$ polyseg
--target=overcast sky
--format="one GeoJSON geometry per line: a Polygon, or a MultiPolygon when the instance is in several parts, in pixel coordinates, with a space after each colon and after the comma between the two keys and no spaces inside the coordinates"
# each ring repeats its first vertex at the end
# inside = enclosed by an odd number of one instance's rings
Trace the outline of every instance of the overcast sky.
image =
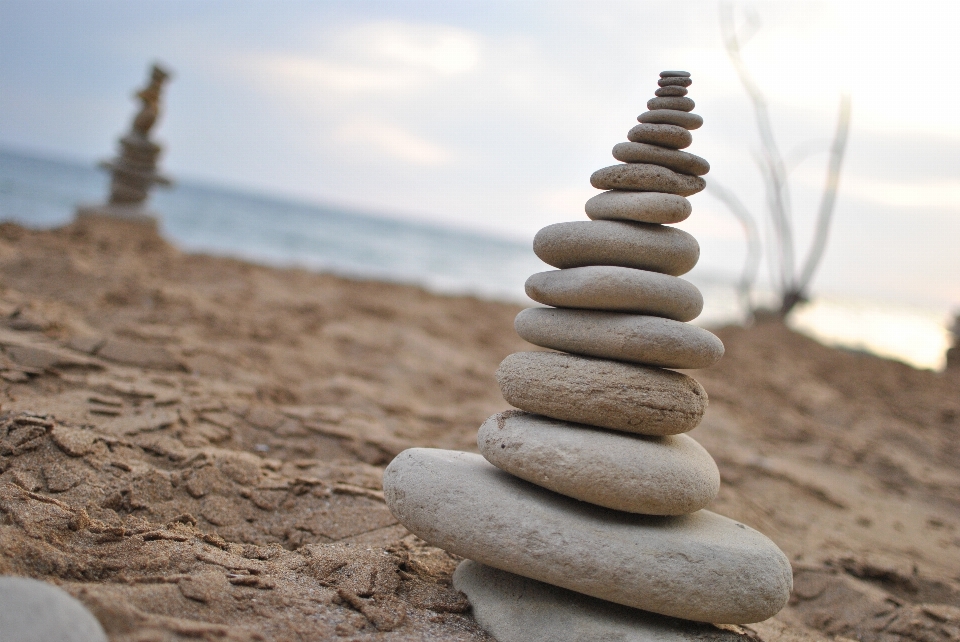
{"type": "MultiPolygon", "coordinates": [[[[705,121],[689,150],[711,161],[711,178],[735,190],[761,216],[763,189],[752,158],[758,146],[750,105],[721,46],[717,2],[545,2],[445,1],[435,2],[213,2],[57,2],[0,0],[0,146],[90,162],[111,156],[136,107],[130,93],[144,82],[149,62],[159,59],[175,73],[156,135],[168,145],[162,167],[171,175],[526,239],[548,223],[581,218],[592,171],[614,162],[609,149],[624,138],[653,92],[661,69],[686,69],[693,73],[692,97],[705,121]]],[[[960,305],[960,86],[959,3],[754,3],[763,25],[743,50],[746,61],[769,96],[779,145],[784,151],[813,149],[792,172],[795,219],[803,247],[812,227],[840,95],[847,90],[853,97],[853,125],[830,244],[814,288],[817,293],[897,301],[946,309],[960,305]]],[[[699,238],[707,270],[735,275],[743,258],[742,232],[736,222],[709,193],[693,196],[694,215],[682,226],[699,238]]]]}

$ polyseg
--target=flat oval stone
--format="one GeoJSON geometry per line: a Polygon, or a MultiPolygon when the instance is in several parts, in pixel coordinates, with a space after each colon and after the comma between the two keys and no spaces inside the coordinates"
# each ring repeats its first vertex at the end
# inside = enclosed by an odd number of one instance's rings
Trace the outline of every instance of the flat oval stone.
{"type": "Polygon", "coordinates": [[[30,578],[6,576],[0,578],[0,639],[21,642],[107,642],[107,637],[99,621],[81,602],[59,587],[30,578]]]}
{"type": "Polygon", "coordinates": [[[654,272],[616,266],[586,266],[536,273],[528,278],[525,285],[526,294],[535,301],[552,307],[587,309],[637,313],[683,321],[690,321],[702,313],[703,299],[699,290],[691,283],[676,277],[654,272]]]}
{"type": "Polygon", "coordinates": [[[658,109],[645,112],[636,118],[640,123],[657,124],[666,124],[678,126],[688,130],[695,130],[701,127],[703,123],[703,119],[699,115],[682,111],[667,109],[658,109]]]}
{"type": "Polygon", "coordinates": [[[529,308],[520,312],[515,320],[515,328],[520,337],[538,346],[571,353],[676,369],[696,369],[710,367],[719,361],[724,351],[722,342],[709,331],[692,325],[658,317],[609,312],[547,308],[529,308]]]}
{"type": "Polygon", "coordinates": [[[432,545],[486,565],[605,600],[661,614],[703,622],[741,624],[761,621],[775,615],[787,602],[792,586],[792,572],[788,559],[767,537],[743,524],[705,510],[682,516],[648,516],[614,511],[559,495],[501,471],[476,454],[444,450],[417,448],[401,452],[383,472],[384,498],[393,515],[409,530],[432,545]]]}
{"type": "Polygon", "coordinates": [[[615,189],[624,190],[651,191],[677,194],[683,196],[689,196],[705,189],[706,183],[702,178],[680,173],[658,165],[639,163],[629,163],[605,167],[593,173],[590,180],[593,187],[606,190],[615,189]]]}
{"type": "Polygon", "coordinates": [[[479,450],[487,461],[510,474],[563,495],[615,510],[650,515],[684,515],[704,508],[716,497],[720,486],[720,474],[714,461],[703,447],[687,435],[648,437],[617,432],[515,411],[507,411],[488,418],[480,427],[477,440],[479,450]]]}
{"type": "Polygon", "coordinates": [[[621,362],[547,351],[532,351],[511,354],[501,362],[495,375],[505,400],[515,407],[552,418],[637,434],[660,436],[684,433],[694,429],[700,422],[708,403],[707,393],[696,380],[684,374],[673,371],[621,362]]]}
{"type": "Polygon", "coordinates": [[[671,78],[675,77],[682,78],[691,78],[691,73],[684,71],[670,70],[666,70],[659,73],[660,78],[671,78]]]}
{"type": "Polygon", "coordinates": [[[662,77],[658,80],[658,84],[660,87],[669,86],[675,86],[688,87],[692,84],[692,80],[688,77],[670,76],[672,77],[662,77]]]}
{"type": "Polygon", "coordinates": [[[536,234],[533,244],[534,251],[539,258],[551,266],[561,269],[594,265],[610,265],[640,269],[678,276],[690,271],[697,263],[699,256],[699,245],[693,236],[677,228],[624,221],[578,221],[553,224],[543,228],[536,234]]]}
{"type": "Polygon", "coordinates": [[[674,149],[682,149],[688,147],[692,142],[692,136],[688,130],[675,125],[642,123],[629,130],[627,137],[631,142],[646,143],[674,149]]]}
{"type": "Polygon", "coordinates": [[[594,598],[495,568],[470,560],[463,560],[452,575],[453,586],[467,596],[471,606],[471,613],[478,623],[499,642],[577,642],[606,640],[620,642],[752,642],[750,637],[707,624],[672,618],[594,598]]]}
{"type": "Polygon", "coordinates": [[[684,96],[688,94],[688,90],[684,87],[674,86],[666,86],[664,87],[659,87],[655,92],[655,96],[661,97],[674,96],[684,96]]]}
{"type": "Polygon", "coordinates": [[[680,173],[701,176],[709,172],[710,166],[706,160],[694,154],[643,143],[629,142],[622,142],[614,146],[612,153],[617,160],[628,163],[645,163],[659,165],[680,173]]]}
{"type": "Polygon", "coordinates": [[[591,198],[585,203],[585,211],[588,217],[594,220],[617,220],[659,224],[677,223],[687,219],[692,211],[692,206],[687,199],[679,195],[651,192],[606,191],[591,198]]]}
{"type": "Polygon", "coordinates": [[[695,103],[692,99],[684,97],[655,97],[647,101],[647,109],[652,110],[665,109],[689,112],[695,108],[695,103]]]}

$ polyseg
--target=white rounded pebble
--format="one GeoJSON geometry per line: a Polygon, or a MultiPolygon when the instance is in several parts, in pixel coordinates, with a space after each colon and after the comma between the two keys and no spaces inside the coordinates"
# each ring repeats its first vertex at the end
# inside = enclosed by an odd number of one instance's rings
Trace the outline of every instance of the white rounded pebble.
{"type": "Polygon", "coordinates": [[[627,642],[747,642],[745,636],[706,624],[672,618],[594,598],[501,570],[470,560],[463,560],[453,574],[453,587],[466,595],[471,605],[472,614],[479,624],[499,642],[589,642],[604,641],[627,642]]]}
{"type": "Polygon", "coordinates": [[[663,317],[680,321],[690,321],[699,315],[703,307],[703,297],[695,285],[679,278],[655,272],[615,266],[587,266],[536,273],[528,278],[525,285],[526,294],[533,300],[546,305],[557,307],[629,312],[663,317]]]}
{"type": "Polygon", "coordinates": [[[0,580],[0,640],[14,642],[107,642],[107,638],[100,623],[81,602],[59,587],[33,579],[21,577],[3,576],[0,580]]]}
{"type": "Polygon", "coordinates": [[[709,172],[710,166],[706,160],[693,154],[649,144],[630,142],[622,142],[614,146],[612,153],[617,160],[628,163],[645,163],[659,165],[680,173],[701,176],[709,172]]]}
{"type": "Polygon", "coordinates": [[[670,169],[658,165],[643,163],[626,163],[599,169],[592,174],[590,180],[592,186],[598,189],[609,190],[626,190],[649,191],[677,194],[683,196],[689,196],[702,191],[707,185],[701,177],[678,173],[670,169]]]}
{"type": "Polygon", "coordinates": [[[704,389],[695,379],[675,371],[609,360],[548,351],[530,351],[510,354],[501,363],[496,373],[496,378],[504,399],[517,408],[556,419],[651,436],[673,435],[688,432],[699,424],[708,404],[708,398],[704,389]]]}
{"type": "Polygon", "coordinates": [[[533,249],[537,256],[546,263],[560,269],[593,265],[612,265],[647,270],[678,276],[690,271],[696,264],[699,257],[699,246],[693,236],[677,228],[633,222],[600,220],[596,221],[579,221],[553,224],[541,229],[534,238],[533,249]]]}
{"type": "Polygon", "coordinates": [[[792,571],[786,556],[765,536],[742,524],[705,510],[677,517],[637,515],[603,508],[563,496],[507,474],[473,453],[417,448],[401,452],[385,470],[383,480],[384,498],[391,512],[406,528],[433,546],[496,568],[613,602],[666,615],[706,622],[741,624],[761,621],[775,615],[787,602],[792,585],[792,571]]]}
{"type": "Polygon", "coordinates": [[[658,109],[645,112],[636,118],[640,123],[653,124],[666,124],[678,126],[688,130],[695,130],[701,127],[703,123],[703,119],[699,115],[682,111],[667,109],[658,109]]]}
{"type": "Polygon", "coordinates": [[[686,198],[678,195],[653,192],[631,192],[614,190],[604,192],[593,197],[586,202],[585,211],[588,217],[594,220],[611,220],[630,221],[655,224],[664,224],[677,223],[687,219],[692,211],[692,206],[686,198]]]}
{"type": "Polygon", "coordinates": [[[682,515],[705,508],[719,493],[720,476],[715,462],[703,447],[687,435],[649,437],[617,432],[516,411],[507,411],[488,418],[480,427],[477,440],[480,452],[489,462],[508,473],[563,495],[615,510],[650,515],[682,515]]]}
{"type": "Polygon", "coordinates": [[[529,308],[520,312],[515,320],[515,328],[520,337],[537,346],[571,353],[676,369],[696,369],[710,367],[719,361],[724,350],[721,340],[708,331],[693,325],[657,317],[598,311],[546,308],[529,308]]]}

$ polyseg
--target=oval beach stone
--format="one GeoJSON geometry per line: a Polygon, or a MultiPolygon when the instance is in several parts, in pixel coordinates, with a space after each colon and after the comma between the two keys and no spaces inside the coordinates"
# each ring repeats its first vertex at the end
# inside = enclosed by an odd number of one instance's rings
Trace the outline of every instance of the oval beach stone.
{"type": "Polygon", "coordinates": [[[708,624],[672,618],[594,598],[505,571],[470,560],[464,560],[458,566],[452,577],[454,588],[464,593],[470,602],[472,615],[483,628],[500,642],[574,642],[597,641],[634,642],[751,642],[749,637],[708,624]]]}
{"type": "Polygon", "coordinates": [[[686,198],[678,195],[653,192],[607,191],[590,198],[585,205],[585,211],[588,217],[594,220],[618,220],[657,224],[677,223],[687,219],[692,211],[692,206],[686,198]]]}
{"type": "Polygon", "coordinates": [[[691,76],[690,72],[685,71],[673,70],[666,70],[659,73],[659,78],[668,78],[677,77],[686,78],[690,78],[691,76]]]}
{"type": "Polygon", "coordinates": [[[658,81],[658,86],[662,87],[667,86],[672,86],[689,87],[692,83],[692,79],[688,77],[670,76],[668,77],[661,77],[658,81]]]}
{"type": "Polygon", "coordinates": [[[477,440],[480,452],[493,465],[515,476],[563,495],[615,510],[652,515],[684,515],[704,508],[716,497],[720,486],[720,474],[714,461],[703,447],[687,435],[648,437],[617,432],[515,411],[507,411],[488,418],[480,427],[477,440]]]}
{"type": "Polygon", "coordinates": [[[692,135],[687,129],[674,125],[642,123],[635,126],[629,131],[627,136],[629,141],[657,145],[673,149],[682,149],[688,147],[692,142],[692,135]]]}
{"type": "Polygon", "coordinates": [[[617,160],[628,163],[643,163],[659,165],[680,173],[701,176],[709,172],[710,166],[706,160],[696,155],[655,145],[632,142],[622,142],[614,146],[612,153],[617,160]]]}
{"type": "Polygon", "coordinates": [[[678,96],[686,96],[689,90],[684,87],[674,86],[666,86],[664,87],[659,87],[655,92],[655,96],[659,97],[678,96]]]}
{"type": "Polygon", "coordinates": [[[608,190],[614,189],[623,190],[651,191],[677,194],[683,196],[689,196],[703,190],[707,183],[700,177],[677,173],[667,168],[657,165],[641,163],[627,163],[603,168],[592,173],[590,181],[594,188],[608,190]]]}
{"type": "Polygon", "coordinates": [[[701,127],[703,123],[703,119],[699,115],[682,111],[667,109],[658,109],[642,113],[636,118],[640,123],[653,124],[666,124],[678,126],[688,130],[695,130],[701,127]]]}
{"type": "Polygon", "coordinates": [[[696,380],[684,374],[673,371],[621,362],[547,351],[532,351],[511,354],[502,361],[495,375],[505,400],[517,408],[556,419],[651,436],[673,435],[687,432],[699,425],[708,403],[707,393],[696,380]]]}
{"type": "Polygon", "coordinates": [[[705,510],[682,516],[648,516],[609,510],[554,493],[501,471],[477,454],[417,447],[401,452],[385,470],[383,479],[384,497],[391,512],[406,528],[432,545],[486,565],[605,600],[661,614],[704,622],[741,624],[761,621],[775,615],[787,602],[792,585],[792,571],[787,558],[768,538],[743,524],[705,510]]]}
{"type": "Polygon", "coordinates": [[[535,254],[547,264],[560,269],[593,265],[610,265],[647,270],[678,276],[690,271],[696,264],[699,257],[699,245],[693,236],[677,228],[624,221],[577,221],[553,224],[541,229],[534,238],[533,247],[535,254]]]}
{"type": "Polygon", "coordinates": [[[692,111],[695,107],[695,103],[692,99],[684,97],[655,97],[647,101],[647,109],[652,110],[665,109],[682,111],[687,112],[692,111]]]}
{"type": "Polygon", "coordinates": [[[107,637],[99,621],[81,602],[59,587],[33,579],[21,577],[0,576],[0,640],[22,642],[107,642],[107,637]]]}
{"type": "Polygon", "coordinates": [[[708,331],[693,325],[657,317],[610,312],[548,308],[529,308],[520,312],[515,320],[515,328],[520,337],[535,345],[570,353],[675,369],[696,369],[710,367],[719,361],[724,350],[721,340],[708,331]]]}
{"type": "Polygon", "coordinates": [[[680,321],[690,321],[699,315],[703,307],[703,297],[695,285],[679,278],[655,272],[615,266],[587,266],[535,273],[528,278],[525,285],[526,294],[533,300],[546,305],[557,307],[630,312],[668,318],[680,321]]]}

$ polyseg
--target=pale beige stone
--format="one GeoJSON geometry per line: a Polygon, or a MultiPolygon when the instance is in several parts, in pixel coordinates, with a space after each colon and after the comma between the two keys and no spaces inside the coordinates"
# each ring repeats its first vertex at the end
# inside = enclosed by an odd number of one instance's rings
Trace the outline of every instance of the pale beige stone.
{"type": "Polygon", "coordinates": [[[556,419],[602,427],[620,431],[653,436],[673,435],[687,432],[699,425],[708,403],[707,393],[695,379],[678,372],[616,361],[548,351],[531,351],[511,354],[502,361],[495,375],[505,400],[517,408],[556,419]]]}
{"type": "Polygon", "coordinates": [[[601,600],[501,570],[470,560],[463,560],[453,574],[453,586],[466,595],[471,605],[472,615],[483,628],[501,642],[749,642],[747,637],[706,624],[671,618],[601,600]]]}
{"type": "Polygon", "coordinates": [[[537,273],[529,277],[525,285],[526,294],[535,301],[549,306],[627,312],[663,317],[680,321],[690,321],[699,315],[703,307],[703,297],[695,285],[679,278],[655,272],[615,266],[586,266],[537,273]]]}
{"type": "Polygon", "coordinates": [[[59,587],[48,583],[25,577],[1,576],[0,581],[0,640],[7,642],[107,642],[107,637],[99,621],[81,602],[59,587]]]}
{"type": "Polygon", "coordinates": [[[673,149],[682,149],[688,147],[692,142],[692,134],[684,128],[674,125],[641,123],[629,130],[627,137],[629,141],[657,145],[673,149]]]}
{"type": "Polygon", "coordinates": [[[695,130],[701,127],[703,123],[703,119],[699,115],[682,111],[666,109],[658,109],[645,112],[637,118],[640,123],[657,124],[666,124],[678,126],[688,130],[695,130]]]}
{"type": "Polygon", "coordinates": [[[678,276],[690,271],[696,264],[699,257],[699,245],[693,236],[677,228],[633,222],[600,220],[567,222],[550,225],[541,229],[534,238],[533,248],[536,255],[549,265],[559,268],[582,267],[592,265],[614,265],[658,272],[678,276]]]}
{"type": "Polygon", "coordinates": [[[724,351],[722,342],[710,332],[696,326],[658,317],[584,310],[547,308],[529,308],[520,312],[515,320],[515,328],[520,337],[538,346],[577,354],[677,369],[694,369],[710,367],[720,360],[724,351]]]}
{"type": "Polygon", "coordinates": [[[647,163],[661,166],[683,174],[702,176],[709,172],[710,166],[706,160],[693,154],[649,144],[630,142],[623,142],[614,146],[612,154],[618,160],[628,163],[647,163]]]}
{"type": "Polygon", "coordinates": [[[588,217],[594,220],[618,220],[657,224],[677,223],[687,219],[692,211],[692,206],[687,199],[679,195],[654,192],[614,191],[602,192],[588,200],[585,205],[585,211],[588,217]]]}
{"type": "Polygon", "coordinates": [[[563,495],[615,510],[652,515],[682,515],[705,508],[717,495],[720,485],[720,476],[716,464],[704,448],[686,434],[652,437],[615,432],[575,423],[564,422],[534,414],[507,411],[488,418],[480,427],[477,440],[480,452],[490,463],[513,475],[563,495]]]}
{"type": "Polygon", "coordinates": [[[792,585],[792,571],[786,556],[766,537],[743,524],[704,510],[683,516],[665,517],[631,514],[599,507],[554,493],[499,470],[477,454],[422,448],[403,451],[383,472],[384,499],[394,516],[409,530],[432,545],[496,568],[613,602],[666,615],[707,622],[740,624],[765,620],[778,612],[787,602],[792,585]]]}
{"type": "Polygon", "coordinates": [[[593,173],[590,180],[593,187],[605,190],[626,190],[649,191],[677,194],[683,196],[689,196],[703,190],[707,184],[701,177],[678,173],[665,167],[643,163],[628,163],[603,168],[593,173]]]}
{"type": "Polygon", "coordinates": [[[660,97],[658,96],[647,101],[647,110],[667,109],[688,112],[692,111],[695,107],[695,103],[691,98],[677,96],[671,97],[660,97]]]}

